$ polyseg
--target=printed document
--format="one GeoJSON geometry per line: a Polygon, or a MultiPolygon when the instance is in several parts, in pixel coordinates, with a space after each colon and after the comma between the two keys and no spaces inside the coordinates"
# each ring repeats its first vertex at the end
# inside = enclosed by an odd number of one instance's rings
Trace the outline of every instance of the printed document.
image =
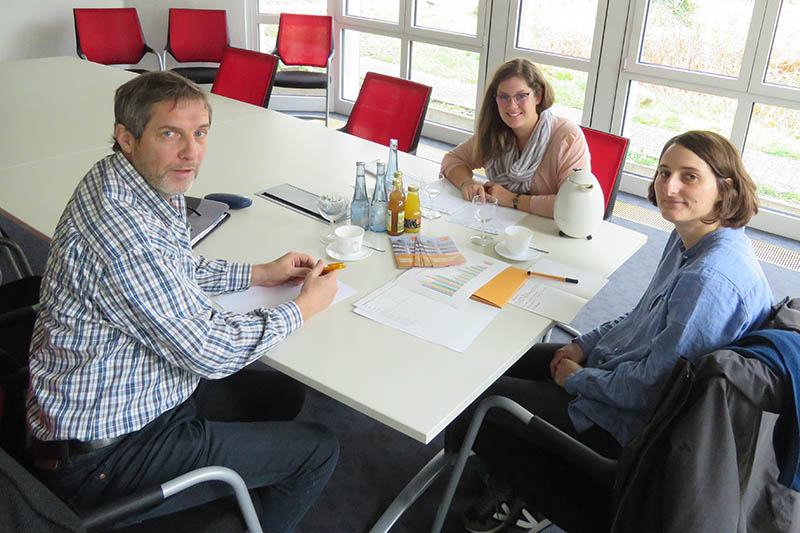
{"type": "Polygon", "coordinates": [[[527,280],[511,299],[509,303],[558,322],[567,323],[571,322],[586,303],[598,293],[608,280],[597,275],[543,258],[529,267],[531,271],[558,276],[574,278],[579,280],[579,284],[574,284],[542,278],[537,276],[529,276],[527,280]]]}

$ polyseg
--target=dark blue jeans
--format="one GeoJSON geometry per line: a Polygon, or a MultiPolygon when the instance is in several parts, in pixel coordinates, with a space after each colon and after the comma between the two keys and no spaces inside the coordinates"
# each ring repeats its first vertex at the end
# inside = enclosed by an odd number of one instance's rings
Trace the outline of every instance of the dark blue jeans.
{"type": "MultiPolygon", "coordinates": [[[[249,488],[257,490],[263,509],[258,509],[264,530],[272,532],[292,531],[322,491],[333,472],[339,453],[338,441],[327,428],[318,424],[292,421],[302,406],[305,391],[302,385],[274,371],[245,369],[225,379],[217,381],[203,380],[194,395],[181,405],[163,414],[115,445],[74,457],[62,456],[60,468],[40,473],[40,477],[50,488],[76,510],[89,509],[118,499],[138,490],[155,486],[196,468],[213,465],[230,467],[241,475],[249,488]]],[[[126,523],[171,513],[231,495],[232,491],[222,483],[204,483],[171,497],[167,501],[126,523]]]]}

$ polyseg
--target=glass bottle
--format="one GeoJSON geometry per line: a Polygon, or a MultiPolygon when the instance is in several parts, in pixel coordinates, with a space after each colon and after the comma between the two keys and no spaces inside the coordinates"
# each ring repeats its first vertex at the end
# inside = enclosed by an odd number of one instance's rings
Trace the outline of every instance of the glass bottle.
{"type": "Polygon", "coordinates": [[[390,196],[387,213],[387,230],[389,234],[394,236],[401,235],[404,231],[404,219],[405,205],[403,193],[400,187],[400,181],[396,179],[392,181],[394,188],[390,196]]]}
{"type": "Polygon", "coordinates": [[[377,161],[376,182],[370,206],[370,229],[374,232],[387,232],[387,220],[388,198],[386,190],[386,164],[382,161],[377,161]]]}
{"type": "MultiPolygon", "coordinates": [[[[398,143],[397,139],[390,139],[390,147],[388,160],[386,168],[386,175],[387,177],[385,187],[386,185],[387,196],[390,195],[393,189],[392,181],[395,175],[395,172],[399,170],[398,163],[398,143]]],[[[401,191],[403,191],[402,182],[401,183],[401,191]]]]}
{"type": "Polygon", "coordinates": [[[405,203],[404,223],[405,233],[419,233],[421,228],[421,221],[422,215],[420,207],[419,188],[417,185],[409,185],[407,197],[405,203]]]}
{"type": "Polygon", "coordinates": [[[359,226],[366,230],[369,229],[369,201],[367,196],[365,180],[365,164],[362,160],[357,162],[356,178],[354,194],[351,203],[351,224],[359,226]]]}

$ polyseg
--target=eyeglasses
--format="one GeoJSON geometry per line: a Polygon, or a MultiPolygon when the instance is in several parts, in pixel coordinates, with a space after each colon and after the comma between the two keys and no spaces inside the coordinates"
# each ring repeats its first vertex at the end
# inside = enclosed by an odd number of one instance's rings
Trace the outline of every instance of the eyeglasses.
{"type": "Polygon", "coordinates": [[[517,105],[521,105],[525,103],[532,92],[523,92],[513,95],[501,94],[497,94],[495,98],[497,103],[504,106],[508,105],[513,97],[517,105]]]}

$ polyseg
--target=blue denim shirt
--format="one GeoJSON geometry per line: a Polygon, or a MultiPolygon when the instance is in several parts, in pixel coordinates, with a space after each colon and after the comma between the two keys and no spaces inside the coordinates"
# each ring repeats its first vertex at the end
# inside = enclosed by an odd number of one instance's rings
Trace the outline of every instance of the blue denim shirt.
{"type": "Polygon", "coordinates": [[[642,298],[632,312],[579,337],[576,341],[586,355],[583,368],[570,375],[565,382],[566,391],[578,397],[569,404],[569,414],[577,430],[582,431],[595,424],[607,430],[623,445],[630,441],[650,419],[659,399],[664,384],[678,358],[682,356],[692,360],[734,341],[761,324],[768,314],[774,295],[742,229],[721,228],[706,235],[687,251],[676,231],[670,235],[657,270],[642,298]]]}

